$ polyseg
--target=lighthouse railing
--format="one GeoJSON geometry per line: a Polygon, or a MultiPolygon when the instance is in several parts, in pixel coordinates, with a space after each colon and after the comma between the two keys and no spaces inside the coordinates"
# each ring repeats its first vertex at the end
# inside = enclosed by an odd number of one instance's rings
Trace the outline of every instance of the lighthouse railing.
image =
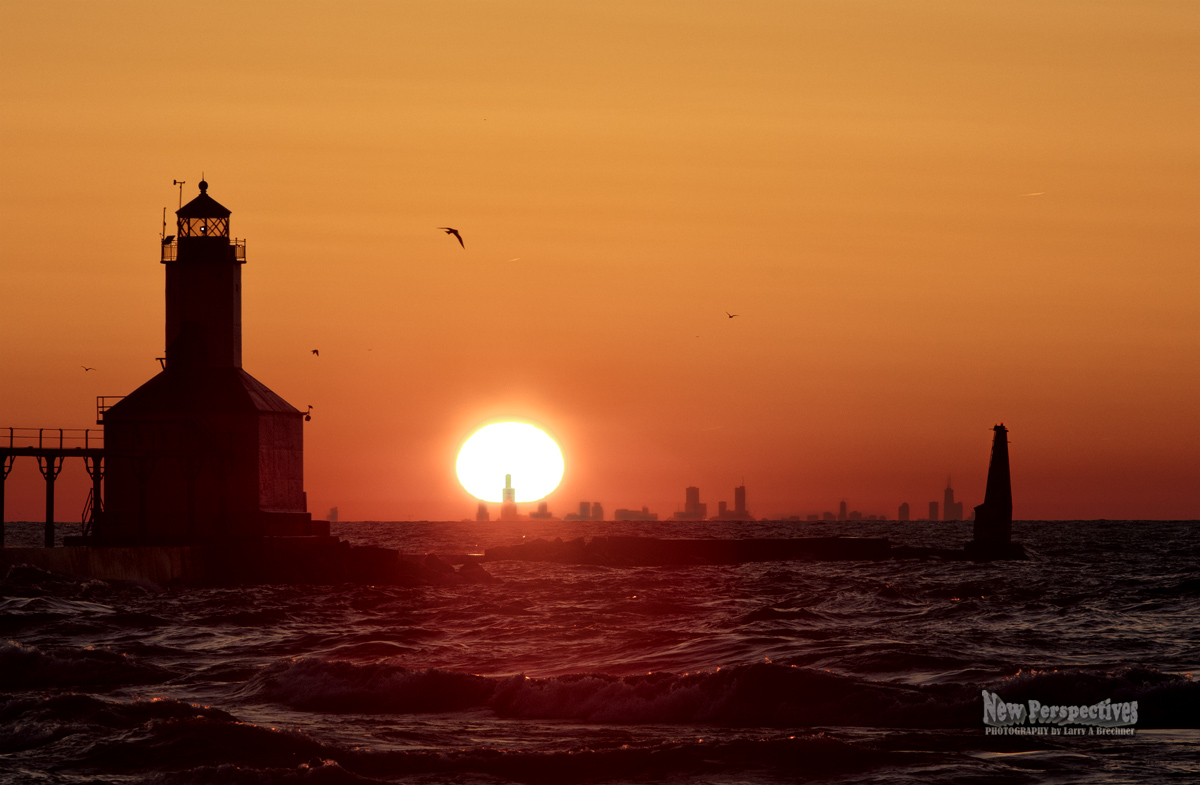
{"type": "Polygon", "coordinates": [[[97,396],[96,403],[96,425],[103,425],[103,415],[114,405],[126,396],[97,396]]]}
{"type": "Polygon", "coordinates": [[[0,428],[0,449],[33,451],[40,450],[62,451],[67,450],[95,450],[103,448],[103,429],[22,428],[18,427],[0,428]]]}

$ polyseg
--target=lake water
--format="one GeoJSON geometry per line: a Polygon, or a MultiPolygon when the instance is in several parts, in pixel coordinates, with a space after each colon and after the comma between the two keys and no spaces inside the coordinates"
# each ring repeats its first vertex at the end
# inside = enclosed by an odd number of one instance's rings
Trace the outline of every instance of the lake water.
{"type": "MultiPolygon", "coordinates": [[[[1013,534],[1033,555],[1026,562],[784,562],[721,566],[626,568],[511,562],[487,563],[497,583],[413,588],[382,586],[263,586],[203,590],[74,580],[16,567],[0,583],[0,782],[23,783],[647,783],[832,781],[850,783],[1200,782],[1200,583],[1200,524],[1193,522],[1017,522],[1013,534]],[[1071,706],[1139,702],[1133,736],[1072,735],[994,736],[983,724],[983,690],[1015,703],[1071,706]]],[[[895,544],[959,546],[970,537],[969,523],[843,523],[335,523],[334,534],[359,544],[385,545],[410,553],[457,554],[545,538],[625,534],[664,537],[886,536],[895,544]]],[[[9,524],[8,545],[39,544],[41,525],[9,524]]]]}

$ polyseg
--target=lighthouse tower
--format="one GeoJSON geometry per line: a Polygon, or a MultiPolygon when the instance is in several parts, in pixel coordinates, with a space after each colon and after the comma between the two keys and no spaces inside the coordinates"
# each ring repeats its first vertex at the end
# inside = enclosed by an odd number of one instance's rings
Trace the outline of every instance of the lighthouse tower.
{"type": "Polygon", "coordinates": [[[1025,558],[1024,548],[1018,543],[1011,542],[1013,511],[1007,429],[1002,423],[993,427],[993,437],[984,502],[974,508],[973,540],[968,543],[965,550],[970,557],[982,559],[1006,558],[1025,558]]]}
{"type": "Polygon", "coordinates": [[[165,268],[166,290],[165,361],[161,372],[104,412],[106,476],[104,514],[93,531],[97,543],[209,544],[274,535],[305,535],[313,533],[303,487],[303,414],[242,369],[241,268],[245,261],[245,242],[230,238],[230,211],[207,194],[208,184],[201,180],[199,196],[177,210],[177,235],[163,239],[161,260],[165,268]]]}

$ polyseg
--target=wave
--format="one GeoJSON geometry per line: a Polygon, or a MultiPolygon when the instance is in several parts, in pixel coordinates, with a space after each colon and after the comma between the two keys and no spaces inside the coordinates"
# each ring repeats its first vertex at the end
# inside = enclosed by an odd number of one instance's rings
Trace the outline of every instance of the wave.
{"type": "Polygon", "coordinates": [[[1145,667],[1125,667],[1110,671],[1096,671],[1075,669],[1043,671],[1020,671],[1012,677],[986,685],[988,689],[1002,695],[1006,702],[1026,702],[1032,698],[1048,705],[1091,705],[1110,698],[1113,703],[1139,701],[1139,728],[1200,728],[1200,683],[1187,676],[1172,674],[1145,667]]]}
{"type": "Polygon", "coordinates": [[[598,739],[556,749],[506,748],[450,744],[438,749],[375,750],[318,742],[302,732],[265,727],[216,716],[193,716],[151,721],[142,728],[95,744],[61,765],[65,770],[102,771],[111,774],[154,773],[147,781],[161,785],[257,785],[261,783],[310,783],[360,785],[424,775],[440,781],[483,776],[509,782],[546,783],[669,779],[750,770],[786,772],[789,781],[812,776],[830,777],[895,764],[911,756],[907,752],[883,750],[818,733],[711,739],[685,735],[684,739],[659,737],[643,742],[598,739]]]}
{"type": "Polygon", "coordinates": [[[85,694],[66,693],[49,696],[23,697],[0,697],[0,755],[36,748],[75,734],[137,728],[151,721],[199,717],[233,721],[232,715],[218,709],[199,706],[172,699],[156,698],[148,700],[116,701],[85,694]]]}
{"type": "Polygon", "coordinates": [[[57,687],[93,687],[160,683],[172,677],[168,671],[156,665],[136,661],[123,654],[91,647],[66,647],[44,650],[36,646],[7,641],[0,644],[0,689],[26,689],[57,687]]]}
{"type": "Polygon", "coordinates": [[[1011,678],[980,684],[904,684],[875,681],[813,669],[766,663],[684,674],[658,673],[621,677],[591,672],[539,679],[522,676],[484,677],[436,669],[413,670],[393,664],[297,659],[274,663],[248,682],[243,695],[307,711],[396,714],[445,712],[485,708],[501,718],[563,720],[622,724],[671,723],[685,724],[708,723],[735,726],[829,726],[909,728],[980,728],[983,688],[1003,695],[1006,701],[1036,699],[1046,704],[1075,705],[1095,703],[1104,699],[1142,701],[1140,727],[1200,727],[1194,708],[1200,701],[1200,682],[1140,667],[1107,672],[1070,671],[1020,674],[1011,678]]]}
{"type": "Polygon", "coordinates": [[[346,770],[335,760],[315,759],[292,767],[274,767],[252,768],[238,765],[202,766],[191,770],[160,773],[145,781],[150,785],[378,785],[383,785],[392,781],[362,776],[346,770]]]}
{"type": "Polygon", "coordinates": [[[273,663],[250,680],[244,694],[303,710],[350,713],[418,713],[462,710],[485,705],[494,691],[495,679],[437,669],[413,670],[384,663],[358,664],[346,661],[301,658],[273,663]]]}

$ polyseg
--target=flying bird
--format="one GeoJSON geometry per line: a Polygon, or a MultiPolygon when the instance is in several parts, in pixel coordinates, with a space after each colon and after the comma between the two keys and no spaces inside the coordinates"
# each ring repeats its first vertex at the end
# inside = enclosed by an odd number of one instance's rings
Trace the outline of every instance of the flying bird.
{"type": "Polygon", "coordinates": [[[737,314],[732,314],[728,312],[726,312],[727,316],[731,319],[737,316],[740,316],[737,314]]]}
{"type": "Polygon", "coordinates": [[[85,372],[88,371],[95,370],[95,368],[93,367],[81,366],[85,372]]]}
{"type": "Polygon", "coordinates": [[[448,234],[453,235],[457,239],[461,246],[465,249],[465,245],[462,238],[457,229],[449,227],[437,227],[443,230],[448,234]]]}
{"type": "Polygon", "coordinates": [[[318,356],[319,356],[319,350],[317,349],[313,349],[312,352],[313,355],[318,356]]]}

